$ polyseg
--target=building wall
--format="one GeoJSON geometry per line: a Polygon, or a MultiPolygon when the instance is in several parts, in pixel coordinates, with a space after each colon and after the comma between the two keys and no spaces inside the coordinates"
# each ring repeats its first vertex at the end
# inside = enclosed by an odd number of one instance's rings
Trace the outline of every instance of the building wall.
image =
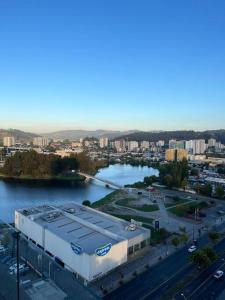
{"type": "Polygon", "coordinates": [[[39,245],[43,246],[42,233],[43,229],[42,226],[41,226],[28,218],[17,212],[15,212],[15,224],[16,228],[33,240],[39,244],[39,245]]]}
{"type": "MultiPolygon", "coordinates": [[[[90,281],[98,277],[103,275],[113,269],[127,261],[127,255],[128,241],[126,240],[116,243],[118,244],[113,245],[109,252],[104,256],[97,256],[95,253],[91,255],[84,253],[78,255],[74,253],[69,242],[64,240],[59,236],[50,231],[46,227],[45,229],[41,226],[20,213],[16,212],[15,215],[15,220],[16,228],[40,245],[46,250],[58,258],[72,271],[78,273],[82,277],[88,281],[90,281]]],[[[104,245],[99,245],[100,247],[104,245]]]]}
{"type": "Polygon", "coordinates": [[[44,248],[55,256],[57,257],[71,269],[87,280],[89,280],[89,275],[90,271],[89,266],[89,257],[87,254],[83,253],[80,255],[76,255],[73,251],[71,247],[70,243],[69,243],[53,233],[47,230],[45,230],[45,244],[44,248]]]}
{"type": "Polygon", "coordinates": [[[127,261],[127,256],[128,242],[129,241],[125,240],[123,241],[118,243],[112,246],[112,247],[108,253],[104,256],[98,256],[95,254],[89,256],[90,270],[90,275],[89,280],[92,280],[105,274],[111,270],[124,263],[127,261]]]}

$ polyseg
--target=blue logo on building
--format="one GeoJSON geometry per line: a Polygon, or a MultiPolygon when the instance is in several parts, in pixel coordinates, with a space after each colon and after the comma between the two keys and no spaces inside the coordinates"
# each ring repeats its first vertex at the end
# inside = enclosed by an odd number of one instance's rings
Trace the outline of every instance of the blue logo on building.
{"type": "Polygon", "coordinates": [[[78,255],[82,254],[83,251],[81,247],[77,245],[72,242],[70,243],[71,245],[71,247],[74,253],[78,255]]]}
{"type": "Polygon", "coordinates": [[[105,256],[110,250],[112,246],[112,244],[110,243],[107,244],[101,247],[96,249],[95,252],[97,256],[105,256]]]}

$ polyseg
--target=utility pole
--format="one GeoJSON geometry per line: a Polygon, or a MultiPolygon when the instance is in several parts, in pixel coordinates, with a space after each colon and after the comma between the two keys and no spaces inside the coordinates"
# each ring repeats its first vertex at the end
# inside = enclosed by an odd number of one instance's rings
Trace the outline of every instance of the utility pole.
{"type": "MultiPolygon", "coordinates": [[[[197,216],[198,210],[199,209],[195,208],[194,219],[196,223],[197,220],[197,216]]],[[[195,222],[193,225],[193,242],[195,239],[195,222]]]]}
{"type": "Polygon", "coordinates": [[[20,300],[20,280],[19,265],[19,245],[20,233],[19,231],[15,231],[13,234],[13,238],[17,239],[16,240],[16,253],[17,269],[17,300],[20,300]]]}

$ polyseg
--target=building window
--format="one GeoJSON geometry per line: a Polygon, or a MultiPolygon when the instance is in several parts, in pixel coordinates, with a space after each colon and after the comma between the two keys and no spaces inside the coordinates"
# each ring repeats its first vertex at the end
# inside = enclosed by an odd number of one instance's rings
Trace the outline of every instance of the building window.
{"type": "Polygon", "coordinates": [[[130,246],[128,249],[128,255],[131,255],[134,251],[133,250],[133,246],[130,246]]]}
{"type": "Polygon", "coordinates": [[[145,240],[141,242],[141,248],[147,247],[146,246],[146,240],[145,240]]]}
{"type": "Polygon", "coordinates": [[[139,248],[139,244],[135,244],[134,247],[134,252],[138,251],[140,247],[139,248]]]}

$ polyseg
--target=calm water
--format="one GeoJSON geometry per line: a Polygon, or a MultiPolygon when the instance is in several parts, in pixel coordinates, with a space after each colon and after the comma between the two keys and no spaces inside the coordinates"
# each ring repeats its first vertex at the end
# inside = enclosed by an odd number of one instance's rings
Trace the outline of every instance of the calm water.
{"type": "MultiPolygon", "coordinates": [[[[104,185],[97,181],[93,180],[78,186],[70,184],[49,183],[45,184],[39,182],[31,183],[22,183],[8,182],[0,180],[0,219],[9,222],[13,221],[14,217],[14,209],[44,204],[59,204],[67,202],[75,202],[80,203],[84,200],[96,201],[112,191],[111,189],[105,187],[104,185]]],[[[100,169],[97,176],[122,185],[142,180],[145,176],[158,175],[158,171],[154,169],[146,167],[135,167],[128,165],[118,165],[110,165],[108,168],[100,169]]]]}

